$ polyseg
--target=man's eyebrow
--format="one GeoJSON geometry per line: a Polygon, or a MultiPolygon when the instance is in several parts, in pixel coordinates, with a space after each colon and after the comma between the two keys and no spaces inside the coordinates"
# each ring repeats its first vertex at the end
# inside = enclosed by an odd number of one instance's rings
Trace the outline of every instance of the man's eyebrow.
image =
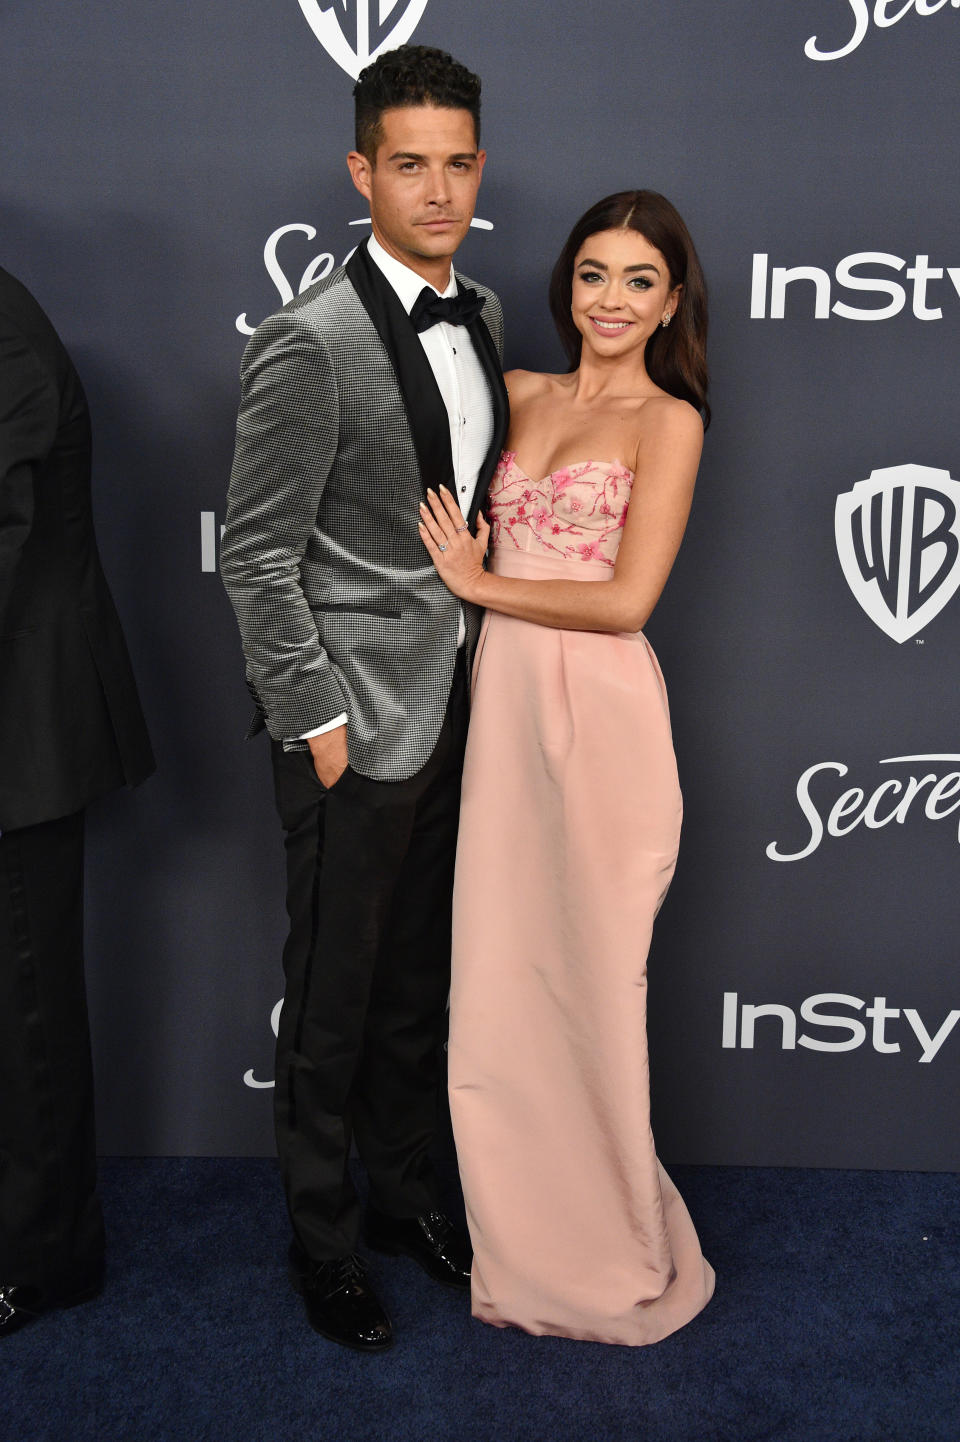
{"type": "MultiPolygon", "coordinates": [[[[624,273],[631,273],[646,270],[650,270],[659,275],[659,270],[657,266],[652,263],[643,263],[624,267],[624,273]]],[[[608,269],[607,265],[601,261],[588,258],[583,258],[578,264],[578,266],[588,265],[598,269],[604,270],[608,269]]]]}
{"type": "MultiPolygon", "coordinates": [[[[388,157],[388,163],[397,160],[410,160],[420,162],[425,161],[425,157],[421,154],[412,152],[397,151],[388,157]]],[[[472,152],[462,152],[451,155],[448,160],[460,161],[461,160],[477,160],[477,151],[472,152]]]]}

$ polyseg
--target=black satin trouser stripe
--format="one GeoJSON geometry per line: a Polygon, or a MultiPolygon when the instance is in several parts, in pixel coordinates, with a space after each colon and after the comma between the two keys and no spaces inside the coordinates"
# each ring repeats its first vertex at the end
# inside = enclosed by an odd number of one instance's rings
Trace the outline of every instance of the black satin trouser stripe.
{"type": "Polygon", "coordinates": [[[435,753],[418,775],[400,783],[376,782],[350,771],[327,793],[317,780],[309,753],[272,749],[277,803],[286,834],[290,932],[284,953],[286,990],[278,1037],[276,1104],[277,1143],[294,1233],[307,1255],[317,1260],[353,1250],[359,1230],[358,1204],[346,1166],[353,1137],[367,1170],[375,1204],[394,1215],[415,1215],[436,1206],[437,1196],[429,1153],[436,1127],[439,1075],[449,981],[450,909],[466,716],[465,682],[460,665],[435,753]]]}
{"type": "Polygon", "coordinates": [[[53,1300],[87,1288],[101,1271],[103,1250],[102,1222],[96,1188],[92,1069],[83,969],[82,928],[83,813],[7,833],[0,837],[0,1280],[37,1289],[41,1300],[53,1300]]]}

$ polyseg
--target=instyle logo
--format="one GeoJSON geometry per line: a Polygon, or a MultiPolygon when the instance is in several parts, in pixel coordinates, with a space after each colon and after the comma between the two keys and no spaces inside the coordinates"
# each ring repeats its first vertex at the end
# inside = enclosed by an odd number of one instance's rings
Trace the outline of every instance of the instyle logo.
{"type": "Polygon", "coordinates": [[[219,544],[222,540],[225,528],[223,524],[217,525],[215,511],[200,511],[200,539],[201,573],[215,573],[218,568],[219,544]]]}
{"type": "Polygon", "coordinates": [[[300,7],[311,29],[332,59],[353,78],[382,52],[400,46],[409,40],[425,11],[428,0],[299,0],[300,7]]]}
{"type": "Polygon", "coordinates": [[[883,321],[898,315],[907,306],[908,288],[880,271],[894,271],[913,283],[909,291],[913,317],[923,321],[938,321],[944,317],[943,300],[953,304],[960,295],[960,267],[931,266],[928,254],[917,254],[911,266],[907,260],[891,253],[866,251],[845,256],[835,267],[834,278],[839,289],[880,298],[880,302],[860,307],[841,299],[833,300],[833,282],[828,271],[816,266],[770,267],[768,253],[753,254],[750,319],[785,319],[788,286],[794,287],[790,305],[793,315],[812,312],[816,320],[827,320],[833,315],[853,321],[883,321]]]}
{"type": "Polygon", "coordinates": [[[877,28],[891,28],[913,11],[921,17],[931,16],[949,6],[954,9],[960,9],[960,0],[876,0],[871,10],[868,0],[843,0],[852,12],[853,30],[846,41],[836,49],[821,49],[818,36],[811,36],[806,43],[804,53],[810,60],[823,61],[842,59],[857,49],[866,37],[872,20],[877,28]]]}
{"type": "Polygon", "coordinates": [[[948,472],[914,463],[876,470],[837,498],[835,510],[835,537],[840,562],[849,587],[867,616],[898,644],[910,639],[938,615],[960,587],[960,485],[948,472]]]}
{"type": "Polygon", "coordinates": [[[799,862],[816,852],[826,836],[843,838],[862,826],[868,830],[879,830],[893,823],[904,825],[911,814],[932,822],[946,819],[960,811],[960,753],[934,753],[885,758],[878,765],[891,769],[870,790],[865,786],[853,786],[838,792],[837,779],[847,776],[849,768],[841,762],[829,761],[813,764],[800,775],[795,794],[805,827],[801,845],[795,850],[784,849],[779,842],[771,842],[766,849],[768,859],[779,862],[799,862]]]}
{"type": "Polygon", "coordinates": [[[789,1006],[777,1003],[754,1004],[740,1003],[737,992],[725,992],[724,997],[721,1046],[725,1049],[754,1049],[758,1019],[768,1018],[779,1023],[779,1028],[767,1021],[762,1033],[765,1043],[775,1045],[778,1037],[781,1050],[793,1050],[799,1047],[822,1053],[840,1053],[853,1051],[865,1044],[868,1027],[853,1013],[861,1013],[871,1020],[871,1045],[877,1053],[892,1054],[901,1053],[901,1041],[888,1035],[888,1023],[894,1023],[891,1033],[919,1046],[918,1063],[931,1063],[960,1019],[960,1009],[952,1009],[933,1033],[914,1008],[889,1007],[885,996],[875,996],[870,1007],[860,998],[846,993],[820,993],[809,996],[800,1005],[799,1014],[802,1021],[827,1037],[798,1032],[797,1013],[789,1006]],[[906,1031],[899,1021],[901,1014],[910,1030],[906,1031]],[[839,1013],[826,1007],[846,1009],[839,1013]]]}

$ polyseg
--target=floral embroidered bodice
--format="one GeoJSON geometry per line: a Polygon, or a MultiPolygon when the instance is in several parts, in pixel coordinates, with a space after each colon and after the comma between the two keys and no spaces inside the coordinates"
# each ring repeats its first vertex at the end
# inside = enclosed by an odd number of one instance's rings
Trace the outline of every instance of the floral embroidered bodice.
{"type": "Polygon", "coordinates": [[[594,561],[614,565],[625,520],[634,473],[620,463],[590,460],[574,463],[536,481],[524,474],[517,464],[515,451],[503,451],[491,482],[484,511],[491,526],[491,544],[496,548],[508,548],[570,560],[594,561]]]}

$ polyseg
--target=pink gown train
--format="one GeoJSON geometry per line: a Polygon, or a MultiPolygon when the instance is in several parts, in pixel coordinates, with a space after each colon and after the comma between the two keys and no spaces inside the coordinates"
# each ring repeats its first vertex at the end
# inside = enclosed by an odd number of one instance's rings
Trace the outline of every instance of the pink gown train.
{"type": "MultiPolygon", "coordinates": [[[[646,961],[653,921],[674,872],[681,821],[681,802],[663,678],[643,635],[565,631],[488,613],[480,639],[464,778],[455,896],[449,1063],[451,1108],[475,1259],[472,1283],[473,1315],[495,1325],[601,1342],[640,1345],[658,1341],[693,1318],[709,1302],[714,1280],[685,1205],[657,1159],[650,1128],[646,1014],[646,961]]],[[[506,451],[493,480],[486,510],[493,528],[492,570],[506,576],[604,581],[611,577],[633,476],[620,464],[583,461],[533,482],[506,451]]]]}

